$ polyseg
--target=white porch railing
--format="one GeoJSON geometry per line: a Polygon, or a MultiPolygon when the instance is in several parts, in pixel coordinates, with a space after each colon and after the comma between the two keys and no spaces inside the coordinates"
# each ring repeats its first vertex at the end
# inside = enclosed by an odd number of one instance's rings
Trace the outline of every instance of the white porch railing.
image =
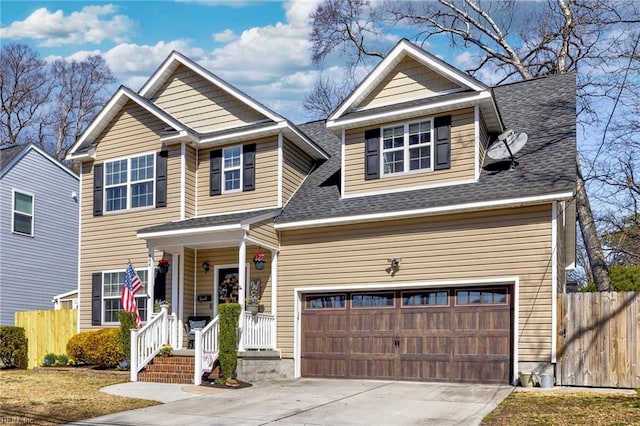
{"type": "Polygon", "coordinates": [[[203,373],[211,368],[219,353],[218,344],[219,322],[219,318],[217,315],[213,320],[202,329],[195,329],[195,339],[194,343],[195,355],[195,361],[194,384],[200,386],[203,373]]]}
{"type": "Polygon", "coordinates": [[[243,312],[245,329],[241,333],[243,341],[243,345],[245,349],[257,349],[262,350],[275,348],[275,343],[273,340],[273,332],[275,324],[275,317],[271,315],[258,313],[254,315],[246,311],[243,312]]]}
{"type": "Polygon", "coordinates": [[[169,333],[173,333],[175,318],[173,315],[169,315],[167,306],[163,306],[160,313],[154,316],[142,329],[131,329],[131,348],[130,371],[130,380],[134,382],[137,381],[138,372],[144,368],[155,356],[159,351],[163,344],[169,342],[169,333]]]}

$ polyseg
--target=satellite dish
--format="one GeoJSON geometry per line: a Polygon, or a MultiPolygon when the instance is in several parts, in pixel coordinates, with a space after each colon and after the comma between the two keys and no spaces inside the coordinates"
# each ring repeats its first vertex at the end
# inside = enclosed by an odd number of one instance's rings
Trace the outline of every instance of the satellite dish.
{"type": "Polygon", "coordinates": [[[521,150],[527,142],[528,138],[527,133],[516,133],[510,129],[498,135],[498,141],[491,145],[487,152],[487,154],[491,159],[498,160],[510,159],[511,163],[511,169],[515,169],[516,163],[514,159],[514,154],[521,150]]]}

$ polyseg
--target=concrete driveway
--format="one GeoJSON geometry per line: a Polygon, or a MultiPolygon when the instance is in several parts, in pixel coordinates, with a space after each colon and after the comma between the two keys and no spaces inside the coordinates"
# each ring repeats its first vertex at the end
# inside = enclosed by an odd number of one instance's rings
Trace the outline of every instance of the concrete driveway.
{"type": "Polygon", "coordinates": [[[162,405],[115,414],[73,423],[77,425],[240,425],[425,425],[477,425],[490,412],[514,389],[510,386],[472,385],[381,381],[306,379],[283,380],[256,382],[251,388],[222,390],[190,386],[129,383],[104,389],[109,392],[129,396],[129,392],[149,399],[174,400],[162,405]],[[163,398],[163,392],[175,392],[174,399],[168,394],[163,398]],[[145,395],[148,391],[151,397],[145,395]]]}

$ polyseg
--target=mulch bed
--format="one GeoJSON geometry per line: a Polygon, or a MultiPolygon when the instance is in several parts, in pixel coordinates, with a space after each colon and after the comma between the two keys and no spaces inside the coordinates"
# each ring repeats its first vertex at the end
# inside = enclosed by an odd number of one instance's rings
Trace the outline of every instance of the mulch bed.
{"type": "Polygon", "coordinates": [[[202,377],[201,386],[222,389],[241,389],[251,387],[252,385],[251,383],[242,381],[236,379],[237,383],[237,386],[229,386],[225,384],[217,384],[214,380],[209,378],[207,373],[202,377]]]}

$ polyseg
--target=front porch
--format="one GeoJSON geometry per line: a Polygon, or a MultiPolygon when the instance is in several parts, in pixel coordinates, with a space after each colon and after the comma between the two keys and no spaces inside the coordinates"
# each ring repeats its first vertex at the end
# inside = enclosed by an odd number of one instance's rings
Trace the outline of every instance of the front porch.
{"type": "Polygon", "coordinates": [[[278,238],[273,227],[273,219],[281,209],[269,209],[260,211],[188,219],[140,230],[138,236],[146,241],[150,266],[159,265],[146,291],[151,301],[170,301],[170,306],[164,306],[139,330],[132,330],[131,349],[131,381],[138,380],[138,372],[151,362],[163,344],[168,343],[174,350],[193,349],[194,376],[193,383],[199,384],[203,372],[210,369],[218,354],[218,305],[226,303],[237,303],[242,307],[239,322],[238,351],[243,360],[245,352],[268,351],[279,356],[276,339],[278,238]],[[246,304],[251,299],[260,303],[260,313],[248,313],[246,304]],[[195,325],[195,318],[205,321],[195,325]],[[163,258],[163,265],[157,262],[163,258]]]}
{"type": "MultiPolygon", "coordinates": [[[[176,359],[164,363],[164,367],[147,373],[142,371],[157,357],[163,344],[176,340],[177,333],[175,317],[168,313],[168,307],[163,306],[158,314],[141,329],[131,329],[131,354],[130,377],[131,381],[148,381],[172,383],[191,383],[200,386],[203,373],[211,371],[214,362],[218,356],[218,316],[202,329],[195,329],[194,349],[181,349],[177,345],[174,354],[176,359]],[[166,367],[168,365],[176,368],[166,367]]],[[[252,314],[244,310],[241,315],[245,326],[239,329],[239,347],[245,348],[238,351],[238,375],[245,380],[257,380],[265,378],[270,373],[279,377],[287,375],[280,372],[280,354],[271,338],[276,319],[270,314],[252,314]]]]}

